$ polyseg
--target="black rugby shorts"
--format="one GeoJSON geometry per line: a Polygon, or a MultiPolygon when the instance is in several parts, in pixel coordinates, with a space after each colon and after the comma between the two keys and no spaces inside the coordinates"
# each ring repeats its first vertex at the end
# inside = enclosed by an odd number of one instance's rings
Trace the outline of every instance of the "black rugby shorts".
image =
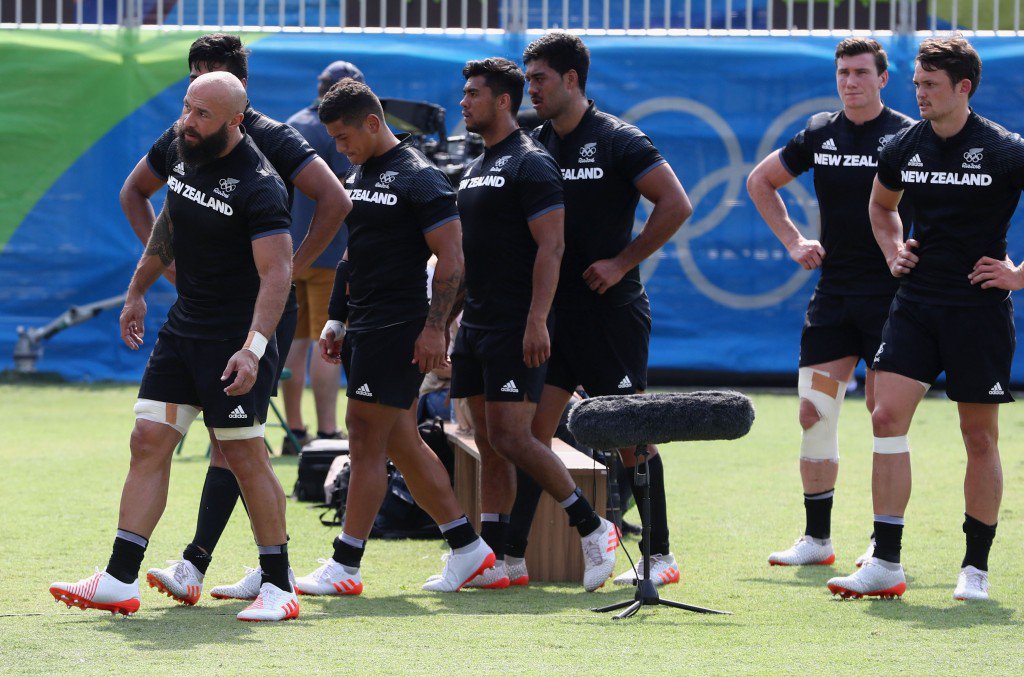
{"type": "Polygon", "coordinates": [[[416,401],[424,375],[419,370],[419,366],[412,363],[416,341],[424,326],[424,320],[420,319],[378,329],[354,330],[346,333],[343,350],[343,360],[347,362],[346,372],[348,381],[347,393],[348,399],[407,409],[416,401]],[[346,361],[345,351],[351,351],[346,361]]]}
{"type": "Polygon", "coordinates": [[[801,367],[817,365],[852,356],[860,357],[870,367],[881,340],[882,331],[889,314],[889,309],[893,299],[892,295],[843,296],[816,291],[810,300],[801,337],[799,363],[801,367]]]}
{"type": "MultiPolygon", "coordinates": [[[[460,398],[484,395],[487,402],[522,402],[525,398],[534,403],[539,402],[544,383],[548,362],[536,368],[528,368],[524,362],[523,347],[524,330],[520,329],[506,330],[481,330],[463,326],[459,329],[451,358],[453,367],[450,396],[460,398]]],[[[549,336],[552,332],[553,323],[549,320],[549,336]]]]}

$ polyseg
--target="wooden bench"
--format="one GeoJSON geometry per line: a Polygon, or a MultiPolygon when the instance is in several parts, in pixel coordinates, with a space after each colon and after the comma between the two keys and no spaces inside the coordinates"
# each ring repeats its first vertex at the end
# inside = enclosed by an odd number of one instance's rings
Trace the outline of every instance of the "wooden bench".
{"type": "MultiPolygon", "coordinates": [[[[564,510],[549,494],[543,492],[531,529],[526,558],[531,581],[570,582],[581,582],[584,568],[579,536],[575,528],[570,526],[564,510]]],[[[473,437],[448,432],[447,436],[455,455],[455,474],[454,483],[456,495],[467,515],[479,531],[480,524],[480,455],[473,437]]],[[[553,443],[553,450],[566,466],[572,478],[600,515],[604,516],[607,503],[607,472],[605,466],[557,439],[553,443]]]]}

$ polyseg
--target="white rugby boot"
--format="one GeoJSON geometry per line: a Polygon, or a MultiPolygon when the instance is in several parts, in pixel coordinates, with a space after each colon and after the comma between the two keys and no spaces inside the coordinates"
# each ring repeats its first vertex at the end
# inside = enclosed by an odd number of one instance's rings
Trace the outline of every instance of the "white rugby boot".
{"type": "MultiPolygon", "coordinates": [[[[680,570],[673,554],[668,554],[652,554],[650,559],[651,579],[656,586],[662,586],[668,584],[680,582],[680,570]]],[[[636,585],[638,580],[643,580],[643,562],[642,558],[636,562],[634,568],[629,569],[618,576],[613,581],[614,585],[636,585]]]]}
{"type": "Polygon", "coordinates": [[[140,607],[139,584],[138,579],[131,583],[123,583],[106,572],[97,569],[95,573],[91,576],[76,582],[54,582],[48,589],[57,602],[63,602],[69,607],[76,606],[82,609],[95,609],[128,615],[135,613],[140,607]]]}
{"type": "Polygon", "coordinates": [[[882,598],[893,598],[900,597],[906,589],[906,583],[904,571],[901,565],[889,563],[872,557],[865,562],[862,567],[849,576],[835,577],[828,581],[827,586],[830,592],[843,598],[860,598],[866,596],[876,596],[882,598]]]}
{"type": "Polygon", "coordinates": [[[506,555],[505,561],[506,573],[510,582],[510,586],[527,586],[529,583],[529,576],[526,563],[525,558],[516,558],[506,555]]]}
{"type": "Polygon", "coordinates": [[[509,587],[510,581],[504,560],[497,560],[493,566],[485,570],[463,585],[464,588],[498,589],[503,589],[509,587]]]}
{"type": "Polygon", "coordinates": [[[479,536],[476,542],[467,547],[467,551],[461,554],[450,550],[444,557],[445,564],[440,576],[431,576],[422,587],[423,590],[435,592],[456,592],[472,579],[494,566],[496,559],[492,549],[479,536]]]}
{"type": "Polygon", "coordinates": [[[199,601],[202,591],[204,576],[191,562],[181,558],[181,560],[167,560],[171,566],[162,569],[158,568],[150,568],[147,573],[147,583],[152,587],[183,604],[193,606],[199,601]]]}
{"type": "Polygon", "coordinates": [[[831,565],[836,561],[831,539],[816,539],[806,534],[798,538],[788,550],[774,552],[769,555],[768,562],[772,566],[831,565]]]}
{"type": "MultiPolygon", "coordinates": [[[[211,596],[218,599],[254,600],[259,594],[262,583],[262,571],[261,567],[253,568],[245,566],[246,573],[241,580],[234,584],[214,587],[210,592],[211,596]]],[[[293,570],[289,566],[289,579],[294,590],[296,582],[293,570]]]]}
{"type": "Polygon", "coordinates": [[[603,586],[614,570],[616,557],[616,551],[620,543],[620,537],[617,527],[611,522],[600,517],[601,526],[593,532],[581,538],[581,546],[583,554],[585,568],[584,575],[584,587],[586,591],[592,592],[603,586]]]}
{"type": "Polygon", "coordinates": [[[954,599],[963,601],[976,600],[989,600],[989,589],[988,572],[980,570],[970,565],[962,568],[959,574],[957,584],[953,594],[954,599]]]}
{"type": "Polygon", "coordinates": [[[295,587],[298,594],[303,595],[318,595],[335,596],[358,595],[363,591],[363,585],[359,568],[352,574],[348,573],[344,566],[332,559],[317,559],[321,566],[308,575],[295,579],[295,587]]]}
{"type": "Polygon", "coordinates": [[[255,600],[247,607],[237,614],[236,618],[242,621],[259,622],[288,620],[298,618],[300,609],[299,603],[295,592],[282,590],[270,582],[266,582],[261,585],[259,593],[255,600]]]}

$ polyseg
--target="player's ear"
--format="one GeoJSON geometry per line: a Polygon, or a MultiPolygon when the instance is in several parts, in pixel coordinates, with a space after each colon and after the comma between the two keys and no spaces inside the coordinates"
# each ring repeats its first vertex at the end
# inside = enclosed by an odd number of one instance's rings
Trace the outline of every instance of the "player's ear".
{"type": "Polygon", "coordinates": [[[238,126],[242,124],[244,117],[243,113],[236,113],[232,118],[228,126],[237,128],[238,126]]]}
{"type": "Polygon", "coordinates": [[[369,114],[364,121],[364,125],[368,126],[368,130],[373,134],[377,134],[381,128],[381,121],[379,117],[374,114],[369,114]]]}
{"type": "Polygon", "coordinates": [[[882,72],[880,76],[880,88],[884,88],[887,84],[889,79],[889,74],[887,70],[882,72]]]}
{"type": "Polygon", "coordinates": [[[961,94],[965,94],[969,96],[971,92],[972,84],[970,80],[965,78],[959,82],[957,89],[961,94]]]}
{"type": "Polygon", "coordinates": [[[574,88],[579,89],[579,82],[578,73],[573,69],[571,69],[563,75],[563,80],[567,87],[571,89],[574,88]]]}

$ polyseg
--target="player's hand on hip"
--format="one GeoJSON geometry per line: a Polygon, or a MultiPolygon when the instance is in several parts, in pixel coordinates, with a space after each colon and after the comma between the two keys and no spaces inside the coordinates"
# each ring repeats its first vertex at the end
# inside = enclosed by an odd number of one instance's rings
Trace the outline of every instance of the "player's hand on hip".
{"type": "Polygon", "coordinates": [[[915,239],[909,239],[901,245],[893,258],[889,263],[890,271],[894,277],[901,277],[910,274],[915,267],[920,258],[911,250],[920,245],[915,239]]]}
{"type": "Polygon", "coordinates": [[[142,295],[128,295],[122,310],[119,322],[121,339],[131,350],[137,350],[141,347],[145,330],[144,322],[147,311],[147,305],[142,295]]]}
{"type": "Polygon", "coordinates": [[[1016,291],[1024,288],[1024,270],[1020,267],[1016,266],[1007,258],[1001,261],[988,257],[982,257],[975,265],[968,277],[972,285],[980,285],[981,289],[996,288],[1011,291],[1016,291]]]}
{"type": "Polygon", "coordinates": [[[591,290],[603,295],[609,289],[614,286],[620,281],[627,271],[620,266],[614,259],[604,259],[596,261],[587,268],[583,274],[583,279],[591,290]]]}
{"type": "Polygon", "coordinates": [[[239,396],[248,393],[256,383],[259,360],[253,352],[247,349],[241,349],[230,358],[220,380],[225,381],[235,372],[235,379],[223,390],[228,396],[239,396]]]}
{"type": "Polygon", "coordinates": [[[825,256],[825,251],[819,241],[815,240],[809,240],[802,237],[787,248],[791,259],[801,265],[804,270],[812,270],[820,267],[825,256]]]}
{"type": "Polygon", "coordinates": [[[447,363],[447,347],[446,332],[442,329],[426,325],[416,340],[412,363],[418,365],[421,373],[427,373],[447,363]]]}
{"type": "Polygon", "coordinates": [[[341,357],[342,341],[346,332],[345,324],[337,320],[328,320],[323,329],[318,342],[320,355],[323,360],[331,364],[341,364],[341,357]]]}
{"type": "Polygon", "coordinates": [[[528,368],[535,368],[540,366],[549,359],[551,352],[550,338],[545,322],[531,319],[527,323],[523,341],[524,362],[528,368]]]}

